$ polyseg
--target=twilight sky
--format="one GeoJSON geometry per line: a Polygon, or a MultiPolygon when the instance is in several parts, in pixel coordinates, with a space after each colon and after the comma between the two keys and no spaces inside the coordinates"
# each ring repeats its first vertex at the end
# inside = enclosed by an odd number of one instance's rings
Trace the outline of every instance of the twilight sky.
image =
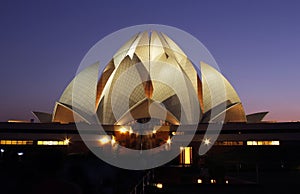
{"type": "Polygon", "coordinates": [[[241,0],[213,1],[174,1],[165,0],[137,1],[97,1],[47,0],[43,1],[23,0],[0,0],[0,7],[0,121],[6,121],[12,119],[28,120],[34,118],[31,113],[32,110],[48,112],[52,112],[55,102],[60,96],[64,89],[74,76],[83,57],[94,44],[107,35],[124,27],[147,23],[169,25],[183,30],[191,34],[201,41],[211,53],[216,60],[222,73],[233,85],[240,97],[247,113],[252,113],[260,111],[271,111],[264,120],[293,121],[300,120],[300,2],[295,0],[282,1],[272,0],[245,1],[241,0]]]}

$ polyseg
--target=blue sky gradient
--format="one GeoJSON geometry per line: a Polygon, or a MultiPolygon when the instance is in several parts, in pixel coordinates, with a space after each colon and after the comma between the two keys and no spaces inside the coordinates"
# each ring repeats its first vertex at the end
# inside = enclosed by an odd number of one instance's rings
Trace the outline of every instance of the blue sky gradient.
{"type": "Polygon", "coordinates": [[[238,92],[247,113],[262,111],[270,111],[265,120],[292,121],[300,120],[300,29],[300,2],[295,0],[281,1],[276,0],[268,1],[264,0],[248,1],[243,0],[213,1],[155,1],[94,1],[48,0],[42,1],[0,0],[0,63],[1,67],[0,76],[0,121],[11,119],[28,120],[32,118],[31,110],[51,112],[55,102],[60,96],[64,89],[74,76],[83,57],[94,44],[107,35],[122,28],[134,25],[150,23],[168,25],[181,29],[193,35],[203,43],[215,58],[223,74],[232,84],[238,92]]]}

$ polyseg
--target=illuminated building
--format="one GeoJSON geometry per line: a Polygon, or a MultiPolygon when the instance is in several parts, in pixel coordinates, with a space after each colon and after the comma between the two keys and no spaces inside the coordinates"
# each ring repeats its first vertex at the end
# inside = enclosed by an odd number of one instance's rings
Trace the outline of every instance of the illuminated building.
{"type": "MultiPolygon", "coordinates": [[[[33,112],[40,122],[57,122],[62,123],[85,122],[92,125],[99,122],[104,125],[129,126],[134,132],[139,131],[156,131],[154,139],[152,135],[135,137],[129,134],[127,136],[121,135],[116,129],[115,136],[117,142],[125,141],[130,143],[126,147],[136,149],[156,147],[162,141],[167,143],[171,126],[182,125],[181,120],[183,118],[188,121],[196,120],[200,123],[237,122],[247,122],[247,118],[239,97],[229,81],[218,71],[208,64],[200,61],[200,72],[198,73],[195,66],[177,44],[166,35],[162,33],[154,31],[150,33],[146,31],[135,35],[118,50],[106,66],[98,80],[99,62],[92,65],[79,72],[66,88],[55,106],[52,114],[33,112]],[[184,111],[180,107],[186,105],[180,102],[191,97],[185,95],[183,99],[178,93],[186,93],[187,88],[198,97],[196,106],[187,103],[184,111]],[[199,118],[194,118],[196,114],[188,114],[200,110],[199,118]],[[144,123],[144,129],[138,128],[140,123],[144,123]],[[151,123],[147,122],[151,119],[151,123]]],[[[259,116],[248,116],[250,123],[253,119],[260,122],[266,114],[258,114],[259,116]]]]}
{"type": "MultiPolygon", "coordinates": [[[[194,65],[176,43],[163,33],[152,31],[149,36],[149,32],[138,33],[122,46],[116,53],[103,71],[99,80],[97,79],[99,64],[94,64],[80,72],[69,84],[64,91],[59,100],[56,104],[50,121],[51,114],[37,112],[33,112],[41,122],[48,121],[65,123],[74,122],[74,113],[79,121],[83,121],[91,124],[94,122],[91,118],[93,114],[97,114],[99,119],[102,124],[111,125],[124,125],[142,119],[149,118],[150,116],[147,110],[152,102],[158,102],[163,104],[167,111],[167,115],[164,121],[174,125],[180,125],[180,110],[178,107],[180,103],[178,97],[175,92],[171,87],[175,81],[177,86],[185,88],[189,83],[198,97],[201,113],[200,122],[217,122],[225,115],[224,122],[246,122],[246,116],[241,102],[235,90],[224,76],[213,67],[201,61],[201,75],[198,75],[194,65]],[[113,110],[111,103],[112,98],[121,99],[123,100],[122,96],[137,79],[141,81],[132,92],[129,98],[129,110],[123,110],[119,109],[113,110]],[[210,87],[216,88],[217,91],[226,93],[224,98],[218,98],[212,102],[212,95],[210,91],[210,87]],[[85,95],[77,96],[72,101],[72,95],[74,91],[74,81],[80,86],[79,90],[83,90],[85,95]],[[227,107],[219,112],[215,112],[211,116],[211,110],[223,104],[227,107]],[[182,76],[187,76],[181,79],[172,77],[177,69],[182,76]],[[126,82],[116,82],[123,76],[126,82]],[[117,118],[113,111],[121,111],[117,118]],[[125,76],[125,78],[123,73],[130,70],[125,76]],[[119,89],[113,92],[115,87],[119,89]],[[89,107],[95,107],[94,111],[89,107]],[[130,115],[133,115],[134,121],[130,115]],[[156,80],[163,80],[163,82],[156,80]]],[[[156,104],[156,112],[162,109],[161,105],[156,104]]],[[[255,117],[261,120],[264,117],[255,117]]],[[[121,100],[120,104],[125,103],[121,100]]],[[[222,94],[216,94],[217,97],[222,94]]]]}
{"type": "MultiPolygon", "coordinates": [[[[194,115],[188,115],[181,111],[179,98],[176,93],[169,85],[176,83],[181,89],[190,86],[197,97],[199,107],[187,107],[191,112],[195,109],[200,109],[199,122],[193,140],[187,147],[180,147],[180,155],[165,166],[172,168],[166,173],[160,176],[165,176],[176,184],[185,181],[199,185],[220,183],[233,184],[234,180],[224,179],[226,173],[221,175],[213,171],[220,165],[226,170],[230,176],[234,176],[242,180],[246,179],[253,183],[260,183],[258,172],[266,170],[280,171],[285,176],[289,175],[286,170],[291,170],[297,174],[300,163],[299,149],[300,145],[300,122],[282,123],[272,123],[262,121],[267,112],[263,112],[246,115],[242,103],[233,87],[225,77],[213,67],[208,64],[201,62],[200,73],[177,44],[164,34],[157,32],[144,32],[136,35],[121,47],[106,66],[98,80],[99,63],[95,63],[78,73],[65,89],[60,98],[56,103],[52,114],[37,112],[33,112],[41,123],[0,123],[1,140],[0,138],[1,157],[11,150],[17,150],[20,157],[26,156],[28,150],[36,150],[46,148],[62,149],[68,153],[84,153],[88,151],[76,128],[75,121],[80,121],[97,129],[96,121],[93,115],[97,115],[107,134],[100,134],[97,143],[98,149],[110,149],[115,152],[114,147],[118,144],[130,148],[139,150],[152,148],[162,144],[166,144],[166,151],[172,150],[172,142],[170,137],[189,134],[189,128],[182,132],[176,131],[176,127],[182,124],[180,118],[182,114],[189,120],[194,115]],[[211,170],[210,175],[190,174],[190,179],[177,179],[169,175],[170,171],[181,172],[182,169],[207,168],[211,170]],[[208,123],[224,123],[217,141],[212,142],[209,136],[204,137],[208,123]],[[126,99],[129,104],[127,109],[120,108],[127,101],[122,101],[124,94],[130,90],[129,86],[137,80],[141,80],[126,99]],[[148,135],[139,135],[135,128],[139,122],[145,125],[150,132],[148,135]],[[203,142],[207,146],[214,145],[203,157],[198,155],[199,145],[203,142]],[[221,93],[211,95],[210,86],[221,93]],[[225,90],[225,97],[212,100],[213,96],[222,96],[225,90]],[[174,78],[174,74],[182,75],[184,79],[174,78]],[[119,99],[114,109],[112,99],[119,99]],[[151,125],[147,126],[147,122],[153,117],[151,125]],[[248,171],[252,173],[250,177],[244,176],[248,171]],[[76,95],[78,88],[83,95],[76,95]],[[150,108],[154,111],[152,115],[148,112],[150,108]],[[126,71],[132,72],[122,77],[126,71]],[[163,83],[156,80],[165,80],[163,83]],[[126,80],[118,83],[120,79],[126,80]],[[160,112],[166,112],[162,116],[160,112]]],[[[154,185],[161,190],[166,189],[168,184],[164,178],[154,185]]],[[[265,182],[275,181],[271,176],[265,182]]],[[[184,177],[179,172],[177,176],[184,177]]],[[[289,182],[294,178],[287,178],[289,182]]]]}

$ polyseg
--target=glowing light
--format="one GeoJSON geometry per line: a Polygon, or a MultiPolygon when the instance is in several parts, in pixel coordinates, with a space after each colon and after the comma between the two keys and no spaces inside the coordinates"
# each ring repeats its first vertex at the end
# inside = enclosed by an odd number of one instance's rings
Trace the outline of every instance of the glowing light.
{"type": "Polygon", "coordinates": [[[176,135],[176,132],[173,131],[172,134],[173,136],[176,135]]]}
{"type": "Polygon", "coordinates": [[[274,145],[280,145],[280,142],[278,141],[272,141],[271,144],[274,145]]]}
{"type": "Polygon", "coordinates": [[[1,149],[1,153],[4,153],[5,150],[3,149],[1,149]]]}
{"type": "Polygon", "coordinates": [[[209,138],[205,138],[207,139],[204,139],[204,144],[207,145],[211,144],[211,142],[209,138]]]}
{"type": "Polygon", "coordinates": [[[157,188],[162,189],[163,188],[163,184],[161,183],[157,183],[156,186],[157,188]]]}
{"type": "Polygon", "coordinates": [[[180,147],[180,152],[181,150],[180,157],[180,163],[186,165],[190,165],[192,162],[192,147],[180,147]]]}
{"type": "Polygon", "coordinates": [[[124,127],[123,127],[119,129],[119,132],[123,134],[127,132],[128,130],[124,127]]]}
{"type": "Polygon", "coordinates": [[[171,144],[171,141],[170,136],[167,141],[167,144],[171,144]]]}
{"type": "Polygon", "coordinates": [[[129,134],[132,134],[133,132],[133,131],[130,127],[129,134]]]}
{"type": "Polygon", "coordinates": [[[185,156],[184,163],[187,164],[191,164],[191,147],[185,147],[185,156]]]}
{"type": "Polygon", "coordinates": [[[212,179],[210,180],[212,184],[216,183],[216,180],[214,179],[212,179]]]}
{"type": "Polygon", "coordinates": [[[202,179],[198,179],[197,182],[199,184],[203,183],[202,182],[202,179]]]}
{"type": "Polygon", "coordinates": [[[152,132],[153,134],[157,134],[155,133],[158,131],[154,130],[152,132]]]}
{"type": "Polygon", "coordinates": [[[17,156],[20,156],[25,155],[23,154],[25,153],[21,152],[16,153],[19,155],[17,156]]]}
{"type": "Polygon", "coordinates": [[[99,140],[101,144],[106,144],[111,140],[106,136],[105,136],[100,139],[99,140]]]}
{"type": "Polygon", "coordinates": [[[59,141],[53,140],[55,141],[49,140],[46,141],[40,140],[37,141],[37,145],[42,146],[58,146],[65,145],[69,145],[70,141],[70,139],[67,139],[59,141]]]}
{"type": "Polygon", "coordinates": [[[33,145],[33,140],[0,140],[0,145],[33,145]]]}
{"type": "MultiPolygon", "coordinates": [[[[66,138],[63,143],[65,145],[69,145],[70,141],[70,139],[66,138]]],[[[56,143],[55,145],[57,145],[56,143]]],[[[57,143],[58,143],[58,142],[57,141],[57,143]]]]}
{"type": "Polygon", "coordinates": [[[250,146],[256,145],[254,146],[259,145],[259,146],[266,145],[280,145],[280,141],[271,141],[266,140],[262,141],[247,141],[247,145],[250,146]]]}
{"type": "Polygon", "coordinates": [[[227,180],[224,182],[227,184],[230,182],[227,180]]]}
{"type": "Polygon", "coordinates": [[[114,135],[113,137],[112,135],[111,143],[113,146],[116,142],[114,135]]]}
{"type": "Polygon", "coordinates": [[[23,120],[9,120],[6,122],[13,123],[28,123],[31,121],[23,120]]]}
{"type": "Polygon", "coordinates": [[[166,150],[170,150],[171,148],[171,143],[172,143],[170,138],[169,136],[166,142],[165,147],[166,150]]]}

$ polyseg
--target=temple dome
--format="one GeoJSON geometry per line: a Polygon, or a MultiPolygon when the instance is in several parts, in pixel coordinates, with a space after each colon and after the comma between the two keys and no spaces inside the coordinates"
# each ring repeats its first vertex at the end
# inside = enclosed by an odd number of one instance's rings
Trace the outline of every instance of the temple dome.
{"type": "Polygon", "coordinates": [[[55,106],[52,116],[52,121],[64,123],[79,121],[90,123],[94,123],[97,120],[106,125],[124,125],[137,122],[141,119],[145,118],[153,117],[162,123],[170,125],[181,125],[180,121],[183,115],[188,120],[193,120],[193,115],[189,115],[181,111],[179,97],[171,86],[175,84],[179,88],[186,89],[189,85],[197,96],[199,106],[195,107],[191,106],[186,108],[190,111],[194,109],[200,109],[200,114],[198,120],[203,123],[212,122],[246,122],[246,116],[241,101],[233,87],[225,77],[218,71],[208,64],[200,61],[200,73],[195,67],[188,57],[173,40],[163,33],[154,31],[149,32],[145,31],[135,35],[120,48],[113,56],[102,72],[98,80],[99,62],[94,64],[84,69],[78,73],[66,88],[55,106]],[[214,87],[215,91],[226,92],[223,98],[212,100],[213,96],[210,87],[214,87]],[[75,90],[80,90],[82,95],[74,95],[75,90]],[[152,114],[148,113],[152,104],[152,114]],[[219,83],[220,79],[223,83],[223,86],[219,83]],[[95,121],[94,115],[98,115],[95,121]],[[75,88],[74,83],[77,83],[75,88]]]}

